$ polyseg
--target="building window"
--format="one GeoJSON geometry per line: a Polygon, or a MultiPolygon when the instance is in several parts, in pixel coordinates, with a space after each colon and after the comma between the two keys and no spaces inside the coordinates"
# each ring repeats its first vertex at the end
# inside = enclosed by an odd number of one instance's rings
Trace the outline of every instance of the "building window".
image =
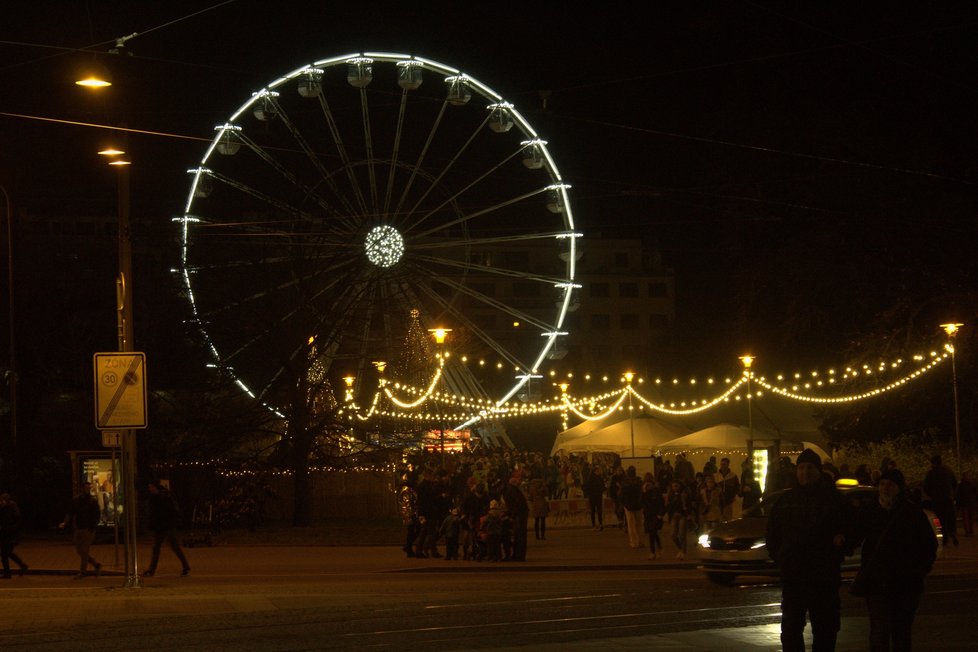
{"type": "Polygon", "coordinates": [[[529,267],[529,253],[525,251],[509,251],[504,253],[504,263],[507,268],[513,269],[524,270],[529,267]]]}
{"type": "Polygon", "coordinates": [[[489,283],[471,283],[470,288],[474,291],[483,295],[490,297],[496,296],[496,288],[495,284],[489,283]]]}
{"type": "Polygon", "coordinates": [[[490,252],[486,251],[470,251],[468,255],[468,262],[475,265],[486,267],[492,267],[492,256],[490,252]]]}
{"type": "Polygon", "coordinates": [[[624,314],[620,316],[620,322],[622,330],[635,330],[640,328],[640,317],[636,314],[624,314]]]}
{"type": "Polygon", "coordinates": [[[628,298],[638,298],[638,284],[633,282],[619,283],[619,297],[628,298]]]}
{"type": "Polygon", "coordinates": [[[668,293],[667,285],[664,283],[648,283],[648,297],[653,298],[657,298],[666,297],[668,293]]]}
{"type": "Polygon", "coordinates": [[[593,314],[591,317],[591,328],[599,330],[606,330],[610,328],[610,315],[606,314],[593,314]]]}
{"type": "Polygon", "coordinates": [[[658,330],[668,328],[669,322],[668,315],[664,314],[650,314],[649,324],[651,329],[658,330]]]}
{"type": "Polygon", "coordinates": [[[609,296],[609,283],[592,283],[590,286],[590,296],[593,298],[604,298],[609,296]]]}
{"type": "Polygon", "coordinates": [[[517,297],[539,297],[541,287],[539,283],[523,282],[517,282],[512,285],[513,291],[513,295],[517,297]]]}

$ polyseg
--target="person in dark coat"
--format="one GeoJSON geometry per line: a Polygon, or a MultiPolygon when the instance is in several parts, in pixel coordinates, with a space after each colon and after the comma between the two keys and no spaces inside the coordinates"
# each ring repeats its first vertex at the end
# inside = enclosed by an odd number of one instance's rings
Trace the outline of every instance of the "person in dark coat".
{"type": "Polygon", "coordinates": [[[931,569],[936,558],[937,540],[926,515],[920,506],[909,501],[906,495],[906,483],[903,475],[898,469],[889,469],[882,472],[879,484],[879,503],[869,505],[859,521],[864,525],[861,570],[854,584],[854,591],[865,595],[870,621],[870,650],[874,652],[892,650],[910,650],[912,625],[924,588],[924,579],[931,569]]]}
{"type": "Polygon", "coordinates": [[[71,525],[72,529],[73,542],[80,559],[80,572],[74,576],[76,580],[86,577],[88,564],[93,564],[95,578],[99,577],[102,565],[89,554],[96,535],[96,529],[100,520],[101,512],[97,499],[92,493],[92,483],[83,481],[80,493],[74,498],[64,519],[58,526],[63,529],[71,525]]]}
{"type": "Polygon", "coordinates": [[[521,478],[520,473],[514,473],[505,487],[502,495],[506,509],[506,514],[512,522],[512,533],[513,547],[511,561],[526,561],[528,532],[529,504],[520,486],[521,478]]]}
{"type": "Polygon", "coordinates": [[[957,485],[957,481],[951,469],[944,465],[940,455],[934,455],[931,459],[932,467],[925,476],[923,487],[933,509],[940,521],[944,537],[943,542],[946,547],[950,540],[956,547],[958,543],[956,529],[956,512],[954,502],[957,485]]]}
{"type": "Polygon", "coordinates": [[[406,473],[402,479],[402,485],[398,494],[398,507],[406,533],[405,545],[401,548],[409,558],[415,557],[414,544],[420,531],[420,525],[417,514],[417,495],[409,477],[406,473]]]}
{"type": "Polygon", "coordinates": [[[154,533],[154,539],[151,560],[149,566],[143,575],[148,578],[154,575],[159,561],[161,547],[164,541],[168,541],[171,548],[182,565],[181,577],[189,574],[190,567],[177,538],[175,531],[179,523],[179,509],[174,499],[167,488],[158,482],[152,482],[148,484],[149,498],[149,522],[150,528],[154,533]]]}
{"type": "Polygon", "coordinates": [[[813,450],[807,449],[797,457],[796,471],[798,487],[786,492],[775,504],[769,519],[766,536],[768,552],[779,568],[782,586],[782,603],[781,644],[786,652],[805,651],[803,635],[807,615],[811,623],[814,650],[834,650],[841,621],[839,588],[841,583],[840,567],[846,553],[851,551],[854,539],[852,510],[849,503],[835,487],[833,482],[821,472],[821,459],[813,450]]]}
{"type": "Polygon", "coordinates": [[[603,504],[605,488],[605,484],[600,467],[594,466],[582,487],[584,495],[588,500],[590,511],[590,516],[592,528],[596,529],[603,530],[603,504]]]}
{"type": "Polygon", "coordinates": [[[9,562],[13,560],[18,566],[20,576],[24,575],[28,567],[14,551],[15,546],[19,543],[20,530],[22,519],[18,505],[8,493],[2,493],[0,497],[0,561],[2,561],[2,579],[11,579],[11,574],[9,562]]]}
{"type": "Polygon", "coordinates": [[[650,552],[649,559],[653,560],[657,558],[657,551],[661,552],[662,546],[659,533],[663,525],[663,520],[666,510],[663,495],[651,474],[647,473],[644,479],[642,497],[643,519],[645,529],[649,537],[650,552]]]}

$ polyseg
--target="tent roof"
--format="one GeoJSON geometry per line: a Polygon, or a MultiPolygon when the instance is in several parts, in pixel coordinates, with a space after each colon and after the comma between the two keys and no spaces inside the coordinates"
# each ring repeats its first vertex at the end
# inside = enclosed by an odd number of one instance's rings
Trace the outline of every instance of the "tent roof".
{"type": "Polygon", "coordinates": [[[559,434],[550,455],[560,452],[568,453],[585,452],[600,452],[631,453],[633,437],[635,451],[648,455],[662,443],[688,432],[688,430],[652,417],[645,416],[623,419],[592,432],[574,437],[564,437],[570,430],[559,434]]]}

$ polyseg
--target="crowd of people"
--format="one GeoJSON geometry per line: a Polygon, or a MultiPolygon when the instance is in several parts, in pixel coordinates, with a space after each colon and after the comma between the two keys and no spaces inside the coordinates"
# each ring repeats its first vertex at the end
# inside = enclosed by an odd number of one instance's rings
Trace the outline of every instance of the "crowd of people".
{"type": "MultiPolygon", "coordinates": [[[[399,495],[400,512],[406,529],[403,549],[408,557],[458,559],[480,561],[525,561],[530,517],[536,540],[545,540],[551,499],[585,498],[592,528],[600,531],[609,526],[625,531],[630,548],[648,546],[650,560],[664,555],[663,538],[668,542],[677,560],[687,557],[690,539],[756,504],[763,496],[749,459],[735,469],[728,458],[711,457],[698,471],[682,452],[671,459],[653,458],[652,470],[640,475],[633,466],[624,467],[619,456],[602,454],[557,456],[514,450],[487,450],[442,456],[436,453],[417,453],[403,474],[399,495]],[[606,523],[605,500],[613,506],[614,523],[606,523]],[[438,551],[443,540],[445,553],[438,551]]],[[[944,524],[945,541],[956,545],[955,504],[963,511],[966,534],[971,537],[975,497],[974,485],[964,476],[960,484],[938,460],[920,488],[923,496],[908,489],[908,495],[919,503],[924,498],[944,524]]],[[[830,481],[848,477],[864,485],[878,485],[886,472],[895,468],[893,461],[885,458],[878,469],[862,464],[852,471],[844,463],[837,468],[828,460],[819,460],[819,473],[830,481]]],[[[767,470],[765,493],[799,486],[796,465],[786,456],[777,459],[767,470]]]]}

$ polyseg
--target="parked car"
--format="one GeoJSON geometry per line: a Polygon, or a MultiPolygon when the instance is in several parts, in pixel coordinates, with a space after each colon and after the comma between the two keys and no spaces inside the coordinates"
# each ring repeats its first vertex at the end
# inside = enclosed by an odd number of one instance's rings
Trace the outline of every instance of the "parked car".
{"type": "MultiPolygon", "coordinates": [[[[765,539],[768,520],[772,507],[785,492],[781,491],[764,496],[759,503],[743,513],[742,517],[719,524],[709,532],[700,535],[697,546],[701,568],[712,582],[719,584],[731,584],[740,575],[778,576],[778,569],[769,556],[765,539]]],[[[838,488],[849,500],[857,512],[878,500],[878,490],[873,486],[849,485],[840,480],[838,488]]],[[[932,511],[924,509],[938,542],[938,555],[942,548],[943,537],[939,520],[932,511]]],[[[844,559],[842,570],[857,570],[860,564],[860,551],[856,550],[854,554],[844,559]]]]}

